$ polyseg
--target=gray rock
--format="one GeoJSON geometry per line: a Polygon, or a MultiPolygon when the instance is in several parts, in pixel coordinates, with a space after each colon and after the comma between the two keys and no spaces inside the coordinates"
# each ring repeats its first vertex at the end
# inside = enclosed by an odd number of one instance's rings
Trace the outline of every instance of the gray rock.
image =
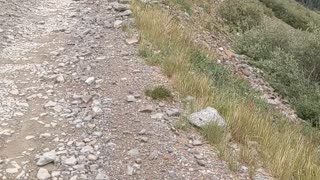
{"type": "Polygon", "coordinates": [[[188,117],[189,122],[194,125],[198,127],[203,127],[212,123],[216,123],[219,126],[224,128],[226,127],[226,123],[224,119],[220,116],[217,110],[211,107],[207,107],[207,108],[202,110],[198,112],[193,113],[190,115],[188,117]]]}
{"type": "Polygon", "coordinates": [[[139,110],[139,112],[146,113],[151,113],[153,110],[153,106],[152,105],[148,105],[143,107],[139,110]]]}
{"type": "Polygon", "coordinates": [[[170,116],[180,116],[180,112],[179,109],[171,108],[173,109],[170,109],[166,110],[167,115],[170,116]]]}
{"type": "Polygon", "coordinates": [[[109,4],[117,11],[125,11],[129,9],[131,7],[127,4],[121,4],[117,2],[113,2],[109,4]]]}
{"type": "Polygon", "coordinates": [[[48,171],[47,169],[41,168],[40,168],[37,174],[37,178],[40,180],[42,180],[49,179],[51,176],[48,171]]]}
{"type": "Polygon", "coordinates": [[[45,153],[41,156],[40,157],[37,162],[36,165],[39,166],[43,166],[50,163],[55,162],[56,158],[56,152],[53,150],[45,153]]]}
{"type": "Polygon", "coordinates": [[[123,22],[124,21],[118,20],[117,19],[114,23],[114,27],[117,28],[121,27],[121,26],[123,22]]]}

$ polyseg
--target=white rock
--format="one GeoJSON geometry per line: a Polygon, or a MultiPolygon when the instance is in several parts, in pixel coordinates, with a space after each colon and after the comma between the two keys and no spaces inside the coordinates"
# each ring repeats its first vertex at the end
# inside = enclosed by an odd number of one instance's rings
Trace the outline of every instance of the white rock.
{"type": "Polygon", "coordinates": [[[90,77],[84,82],[87,83],[89,85],[90,85],[95,81],[95,77],[90,77]]]}
{"type": "Polygon", "coordinates": [[[123,22],[124,21],[118,20],[117,19],[114,23],[114,27],[117,28],[121,27],[121,26],[123,22]]]}
{"type": "Polygon", "coordinates": [[[41,168],[40,168],[37,174],[37,178],[40,180],[42,180],[49,179],[51,176],[48,171],[47,169],[41,168]]]}
{"type": "Polygon", "coordinates": [[[18,172],[18,168],[8,168],[7,170],[6,168],[6,173],[11,174],[19,173],[18,172]]]}
{"type": "Polygon", "coordinates": [[[57,76],[56,81],[59,83],[63,83],[65,80],[63,75],[61,74],[57,76]]]}
{"type": "Polygon", "coordinates": [[[225,128],[226,127],[226,123],[225,121],[220,115],[217,110],[211,107],[207,107],[207,108],[202,110],[198,112],[193,113],[190,115],[188,117],[189,122],[194,125],[198,127],[202,127],[212,124],[210,123],[214,123],[221,127],[225,128]]]}
{"type": "Polygon", "coordinates": [[[49,152],[44,153],[42,156],[41,155],[36,164],[36,165],[41,166],[43,166],[50,163],[55,161],[56,159],[56,152],[53,150],[49,152]]]}
{"type": "Polygon", "coordinates": [[[44,105],[45,108],[52,107],[56,106],[58,104],[56,102],[50,101],[48,102],[44,105]]]}
{"type": "Polygon", "coordinates": [[[29,135],[31,136],[26,136],[25,139],[28,140],[35,138],[35,136],[29,135]]]}
{"type": "Polygon", "coordinates": [[[77,164],[77,158],[76,160],[75,156],[73,156],[69,158],[64,161],[65,166],[66,165],[73,166],[77,164]]]}

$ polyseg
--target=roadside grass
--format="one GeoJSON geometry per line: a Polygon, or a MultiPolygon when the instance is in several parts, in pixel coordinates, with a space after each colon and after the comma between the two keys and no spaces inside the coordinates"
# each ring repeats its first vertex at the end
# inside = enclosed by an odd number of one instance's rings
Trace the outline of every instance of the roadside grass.
{"type": "Polygon", "coordinates": [[[149,44],[149,46],[142,46],[139,52],[151,52],[146,59],[154,57],[158,58],[155,64],[162,67],[164,73],[170,77],[176,90],[183,96],[190,96],[194,97],[194,111],[198,110],[207,106],[212,106],[216,108],[226,120],[228,124],[227,132],[223,134],[221,139],[220,133],[213,127],[201,130],[207,138],[212,144],[217,144],[221,157],[228,161],[231,168],[238,169],[234,155],[228,146],[229,141],[226,134],[231,133],[232,141],[239,144],[241,149],[242,155],[237,159],[243,163],[247,163],[251,166],[257,166],[253,162],[251,148],[248,142],[254,142],[257,154],[257,159],[262,162],[262,166],[268,169],[274,177],[281,179],[320,179],[319,156],[316,146],[310,138],[312,135],[306,136],[301,133],[303,126],[287,122],[285,119],[269,108],[263,108],[257,105],[255,98],[251,97],[257,92],[252,92],[249,87],[244,81],[234,76],[226,70],[216,64],[213,56],[203,48],[195,44],[186,30],[182,30],[179,21],[172,17],[167,11],[156,5],[144,5],[134,0],[132,7],[134,13],[136,25],[140,32],[142,44],[149,44]],[[152,52],[157,52],[156,56],[152,55],[152,52]]]}

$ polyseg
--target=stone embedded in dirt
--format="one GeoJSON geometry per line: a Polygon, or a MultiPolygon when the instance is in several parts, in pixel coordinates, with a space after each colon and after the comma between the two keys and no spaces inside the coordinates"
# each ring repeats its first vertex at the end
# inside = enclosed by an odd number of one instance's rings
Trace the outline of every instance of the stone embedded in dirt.
{"type": "Polygon", "coordinates": [[[6,173],[10,174],[14,174],[19,172],[18,168],[8,168],[7,170],[6,168],[6,173]]]}
{"type": "Polygon", "coordinates": [[[35,138],[35,136],[29,135],[31,136],[26,136],[25,139],[28,140],[35,138]]]}
{"type": "Polygon", "coordinates": [[[146,129],[142,129],[138,134],[139,135],[145,135],[146,133],[146,129]]]}
{"type": "Polygon", "coordinates": [[[121,4],[117,2],[113,2],[109,4],[117,11],[124,11],[129,9],[131,7],[127,4],[121,4]]]}
{"type": "Polygon", "coordinates": [[[148,105],[143,107],[138,111],[140,112],[147,113],[151,113],[153,110],[153,106],[152,105],[148,105]]]}
{"type": "Polygon", "coordinates": [[[128,165],[127,168],[127,175],[132,176],[134,172],[134,168],[132,166],[128,165]]]}
{"type": "Polygon", "coordinates": [[[144,137],[140,137],[141,142],[147,143],[146,142],[148,141],[148,137],[142,136],[144,137]]]}
{"type": "Polygon", "coordinates": [[[63,83],[65,80],[63,75],[61,74],[59,74],[56,79],[56,82],[61,83],[63,83]]]}
{"type": "Polygon", "coordinates": [[[81,150],[80,152],[83,153],[93,152],[93,147],[90,145],[86,145],[88,146],[84,146],[81,150]]]}
{"type": "Polygon", "coordinates": [[[164,118],[164,114],[162,113],[158,113],[151,115],[151,118],[154,119],[160,120],[164,118]]]}
{"type": "Polygon", "coordinates": [[[75,156],[73,156],[67,159],[64,159],[66,160],[62,163],[66,165],[73,166],[77,164],[77,158],[76,160],[75,156]]]}
{"type": "Polygon", "coordinates": [[[196,163],[197,161],[198,165],[202,166],[206,166],[206,162],[203,160],[197,160],[196,163]]]}
{"type": "Polygon", "coordinates": [[[10,91],[10,94],[14,95],[18,95],[19,94],[19,90],[18,89],[14,89],[10,91]]]}
{"type": "Polygon", "coordinates": [[[89,154],[87,158],[89,158],[87,159],[91,161],[95,161],[99,158],[98,157],[92,154],[89,154]]]}
{"type": "Polygon", "coordinates": [[[40,180],[45,180],[50,178],[51,176],[48,171],[47,169],[41,168],[40,168],[37,174],[37,178],[40,180]]]}
{"type": "Polygon", "coordinates": [[[135,96],[131,95],[128,95],[127,98],[127,102],[135,102],[136,101],[135,96]]]}
{"type": "Polygon", "coordinates": [[[199,140],[193,140],[192,143],[193,146],[201,146],[203,143],[199,140]]]}
{"type": "Polygon", "coordinates": [[[166,114],[169,116],[180,116],[180,113],[179,109],[173,108],[171,109],[166,110],[166,114]]]}
{"type": "Polygon", "coordinates": [[[4,30],[0,28],[0,33],[3,33],[4,31],[4,30]]]}
{"type": "Polygon", "coordinates": [[[127,10],[118,14],[120,15],[118,16],[129,16],[133,13],[132,12],[131,10],[127,10]]]}
{"type": "Polygon", "coordinates": [[[58,104],[56,102],[50,101],[48,102],[44,105],[45,108],[52,107],[56,106],[58,104]]]}
{"type": "Polygon", "coordinates": [[[55,162],[56,158],[56,153],[53,149],[52,151],[44,153],[38,160],[36,164],[38,166],[43,166],[52,162],[55,162]]]}
{"type": "Polygon", "coordinates": [[[92,85],[95,80],[95,77],[90,77],[86,79],[85,83],[89,85],[92,85]]]}
{"type": "Polygon", "coordinates": [[[193,113],[190,115],[189,115],[187,119],[188,119],[190,123],[198,127],[203,127],[211,124],[214,123],[223,128],[227,127],[226,126],[226,122],[225,121],[220,115],[217,110],[211,107],[207,107],[207,108],[202,110],[198,112],[193,113]]]}
{"type": "Polygon", "coordinates": [[[54,177],[60,176],[61,172],[59,171],[52,171],[51,176],[54,177]]]}
{"type": "Polygon", "coordinates": [[[128,155],[133,156],[138,156],[140,154],[139,150],[135,148],[136,149],[130,149],[132,150],[128,151],[128,155]]]}
{"type": "Polygon", "coordinates": [[[129,45],[133,44],[138,43],[139,40],[136,38],[128,38],[130,39],[126,39],[126,43],[129,45]]]}
{"type": "Polygon", "coordinates": [[[118,20],[117,19],[114,23],[114,28],[118,28],[121,27],[121,26],[123,22],[124,21],[118,20]]]}

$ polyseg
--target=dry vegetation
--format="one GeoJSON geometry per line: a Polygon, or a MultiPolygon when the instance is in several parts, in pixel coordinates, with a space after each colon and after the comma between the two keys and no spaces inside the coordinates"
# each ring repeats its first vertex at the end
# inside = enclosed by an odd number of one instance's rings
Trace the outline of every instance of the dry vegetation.
{"type": "Polygon", "coordinates": [[[253,170],[261,166],[265,168],[275,177],[281,179],[320,179],[320,166],[319,155],[317,145],[313,139],[317,137],[317,133],[310,133],[310,128],[307,136],[302,132],[308,127],[289,123],[282,117],[270,108],[265,108],[259,104],[260,101],[256,92],[252,91],[247,83],[240,79],[234,76],[227,70],[215,63],[214,56],[204,48],[194,44],[192,37],[187,29],[181,27],[181,23],[167,11],[156,5],[146,5],[136,2],[132,4],[137,27],[139,29],[142,42],[140,48],[140,54],[146,58],[147,62],[162,67],[164,73],[171,78],[174,86],[182,96],[191,96],[195,97],[193,110],[201,109],[207,106],[212,106],[219,110],[228,123],[228,128],[227,132],[221,131],[216,127],[212,126],[201,130],[210,142],[216,145],[220,151],[221,158],[228,160],[231,169],[237,170],[237,161],[247,164],[253,170]],[[234,142],[239,144],[240,151],[240,155],[235,155],[229,145],[230,141],[234,142]],[[231,141],[228,134],[231,134],[231,141]]]}

